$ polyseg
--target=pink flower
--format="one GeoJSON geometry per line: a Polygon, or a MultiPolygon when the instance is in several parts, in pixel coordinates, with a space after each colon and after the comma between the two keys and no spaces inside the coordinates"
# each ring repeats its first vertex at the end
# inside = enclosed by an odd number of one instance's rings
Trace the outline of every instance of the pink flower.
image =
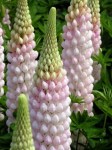
{"type": "Polygon", "coordinates": [[[4,61],[4,47],[2,45],[4,41],[2,35],[3,37],[3,31],[1,27],[0,30],[0,98],[4,93],[4,88],[3,90],[4,82],[4,71],[5,65],[3,61],[4,61]]]}
{"type": "Polygon", "coordinates": [[[10,20],[9,11],[7,8],[5,11],[5,15],[3,19],[3,23],[8,25],[9,29],[11,29],[10,23],[11,24],[10,20]]]}
{"type": "Polygon", "coordinates": [[[93,54],[97,54],[98,56],[99,52],[99,51],[101,43],[101,34],[100,36],[101,31],[100,26],[101,26],[100,21],[100,11],[99,0],[89,0],[89,6],[91,10],[92,17],[92,21],[91,21],[93,25],[93,31],[92,29],[93,33],[92,40],[94,48],[94,50],[93,54]]]}
{"type": "Polygon", "coordinates": [[[101,76],[101,71],[102,67],[101,64],[100,64],[96,61],[94,61],[93,64],[93,73],[92,74],[94,78],[94,83],[98,82],[100,80],[101,76]]]}
{"type": "Polygon", "coordinates": [[[92,73],[93,69],[92,66],[93,62],[91,58],[91,56],[94,50],[93,47],[91,37],[92,39],[92,32],[93,26],[91,23],[91,15],[90,10],[87,6],[87,1],[85,0],[76,0],[75,2],[71,0],[71,4],[68,8],[68,13],[65,18],[66,18],[67,24],[63,28],[64,33],[63,34],[64,41],[62,44],[63,50],[62,55],[64,66],[67,71],[67,73],[69,80],[69,84],[70,92],[76,96],[81,97],[83,98],[84,102],[85,103],[80,104],[74,103],[72,107],[75,113],[79,111],[82,112],[87,109],[89,115],[93,115],[92,111],[93,105],[93,101],[94,97],[92,93],[94,78],[92,77],[92,73]]]}
{"type": "Polygon", "coordinates": [[[12,31],[11,32],[11,39],[9,45],[9,52],[7,56],[9,63],[7,67],[8,71],[7,72],[7,84],[8,88],[7,97],[7,105],[8,109],[6,113],[8,117],[7,123],[8,127],[15,119],[13,115],[13,113],[17,108],[17,104],[18,96],[20,93],[24,93],[28,95],[31,88],[32,88],[33,78],[35,71],[35,67],[37,66],[37,62],[35,59],[37,58],[38,54],[37,52],[33,50],[35,46],[35,41],[33,40],[35,36],[33,32],[35,30],[34,29],[31,24],[31,19],[28,7],[27,2],[26,0],[24,1],[18,1],[18,5],[16,14],[14,26],[12,31]]]}
{"type": "Polygon", "coordinates": [[[31,119],[33,134],[36,150],[70,150],[71,139],[70,136],[70,115],[71,113],[69,105],[70,105],[69,90],[67,83],[68,83],[68,80],[66,76],[66,72],[63,68],[62,62],[59,55],[56,36],[56,10],[55,8],[51,8],[49,15],[47,30],[44,41],[39,61],[34,86],[31,91],[30,100],[30,109],[31,119]]]}
{"type": "MultiPolygon", "coordinates": [[[[92,29],[93,33],[92,40],[94,49],[93,54],[94,55],[98,55],[100,51],[101,39],[101,34],[100,36],[101,31],[100,26],[101,26],[100,21],[100,11],[99,0],[89,0],[89,6],[91,10],[92,17],[93,31],[92,29]]],[[[95,61],[93,63],[93,75],[95,82],[95,83],[100,80],[101,76],[100,73],[101,75],[101,66],[102,68],[101,64],[97,64],[99,63],[95,61]]]]}

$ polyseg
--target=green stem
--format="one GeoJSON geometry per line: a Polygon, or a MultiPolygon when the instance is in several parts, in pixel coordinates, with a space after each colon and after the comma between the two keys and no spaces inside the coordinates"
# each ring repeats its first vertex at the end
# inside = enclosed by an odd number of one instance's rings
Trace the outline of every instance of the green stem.
{"type": "Polygon", "coordinates": [[[76,150],[78,150],[78,144],[80,132],[80,130],[78,130],[78,132],[76,144],[76,150]]]}
{"type": "Polygon", "coordinates": [[[107,119],[107,115],[105,115],[103,127],[104,130],[105,128],[107,119]]]}

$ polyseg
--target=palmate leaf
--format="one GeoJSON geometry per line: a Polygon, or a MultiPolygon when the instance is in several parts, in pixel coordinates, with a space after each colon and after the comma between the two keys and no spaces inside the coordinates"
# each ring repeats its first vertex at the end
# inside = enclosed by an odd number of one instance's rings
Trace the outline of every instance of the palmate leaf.
{"type": "Polygon", "coordinates": [[[83,103],[84,103],[84,101],[82,97],[78,97],[72,94],[70,96],[72,104],[73,103],[80,103],[78,104],[83,103]]]}
{"type": "Polygon", "coordinates": [[[88,150],[96,147],[98,143],[99,144],[100,143],[100,139],[104,137],[105,135],[105,129],[97,127],[96,129],[96,127],[103,119],[104,116],[102,115],[96,115],[92,117],[88,116],[88,115],[87,111],[84,111],[82,115],[79,111],[77,114],[73,113],[72,113],[71,117],[72,121],[71,126],[71,130],[74,134],[75,131],[78,131],[82,133],[86,138],[88,142],[88,148],[89,146],[88,150]]]}
{"type": "Polygon", "coordinates": [[[90,115],[89,117],[87,111],[84,111],[82,114],[79,112],[76,114],[73,112],[71,116],[72,123],[71,124],[71,131],[78,130],[76,129],[83,130],[87,130],[87,128],[91,128],[95,125],[99,123],[103,118],[103,115],[99,115],[91,117],[90,115]]]}
{"type": "Polygon", "coordinates": [[[102,89],[104,90],[104,94],[108,101],[111,102],[112,105],[112,88],[110,88],[107,86],[106,86],[102,89]]]}
{"type": "Polygon", "coordinates": [[[101,21],[102,25],[109,33],[112,38],[112,26],[111,28],[112,22],[112,17],[109,16],[106,10],[104,10],[101,14],[101,21]]]}
{"type": "Polygon", "coordinates": [[[92,139],[88,139],[89,144],[88,147],[90,147],[86,150],[111,150],[112,148],[111,139],[112,141],[112,139],[103,138],[97,139],[99,138],[94,139],[96,138],[92,139]]]}
{"type": "Polygon", "coordinates": [[[86,135],[87,138],[90,139],[94,139],[92,138],[97,139],[105,136],[105,130],[102,128],[97,128],[93,127],[95,128],[86,128],[84,131],[86,135]]]}
{"type": "Polygon", "coordinates": [[[110,117],[112,117],[112,106],[111,108],[107,102],[102,102],[100,99],[99,101],[95,101],[95,103],[100,110],[104,112],[104,113],[110,117]]]}
{"type": "Polygon", "coordinates": [[[95,90],[94,89],[93,94],[96,95],[96,99],[108,100],[107,99],[105,95],[103,95],[105,94],[99,91],[95,90]]]}
{"type": "Polygon", "coordinates": [[[102,140],[105,136],[105,134],[106,134],[104,129],[102,128],[98,128],[92,127],[94,128],[88,128],[84,130],[84,135],[86,136],[88,143],[88,144],[90,148],[90,150],[93,149],[97,150],[96,149],[97,145],[99,145],[99,142],[101,144],[100,140],[101,142],[101,138],[102,140]]]}
{"type": "Polygon", "coordinates": [[[95,103],[100,110],[104,112],[104,113],[110,117],[112,117],[112,87],[104,86],[103,88],[103,92],[96,91],[94,90],[93,92],[95,96],[95,103]]]}
{"type": "Polygon", "coordinates": [[[102,51],[102,48],[101,50],[100,48],[99,53],[98,55],[93,55],[92,58],[93,60],[98,62],[102,64],[102,62],[104,62],[102,51]]]}
{"type": "Polygon", "coordinates": [[[95,55],[93,56],[93,60],[96,61],[101,64],[102,67],[101,72],[101,80],[105,83],[109,85],[111,85],[110,78],[109,72],[110,73],[108,70],[108,67],[111,66],[112,60],[111,56],[112,54],[111,55],[112,50],[110,49],[106,50],[108,49],[102,49],[101,51],[100,49],[99,55],[95,55]],[[105,54],[106,55],[103,54],[104,52],[105,54]]]}
{"type": "Polygon", "coordinates": [[[99,62],[102,66],[106,64],[108,66],[111,65],[111,62],[112,62],[111,54],[112,55],[112,49],[108,49],[108,50],[107,49],[100,49],[100,51],[99,51],[99,55],[94,55],[94,56],[92,56],[92,57],[94,61],[96,61],[99,62]],[[103,55],[103,52],[105,52],[105,55],[103,55]],[[104,51],[102,52],[102,51],[104,51]]]}

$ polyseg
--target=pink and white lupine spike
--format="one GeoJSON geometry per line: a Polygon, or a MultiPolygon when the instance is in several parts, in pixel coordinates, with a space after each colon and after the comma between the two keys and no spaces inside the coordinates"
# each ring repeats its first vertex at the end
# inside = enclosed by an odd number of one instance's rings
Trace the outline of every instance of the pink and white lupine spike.
{"type": "Polygon", "coordinates": [[[70,150],[71,139],[70,136],[70,113],[71,115],[69,104],[70,106],[69,89],[68,84],[67,86],[68,80],[66,75],[66,71],[63,68],[62,61],[61,61],[58,49],[56,35],[56,10],[55,8],[51,8],[49,15],[48,24],[42,50],[41,53],[38,64],[38,68],[35,79],[34,86],[31,93],[30,98],[30,109],[31,119],[33,134],[36,150],[70,150]]]}
{"type": "Polygon", "coordinates": [[[11,25],[9,13],[9,9],[6,9],[5,11],[5,15],[3,19],[3,23],[8,25],[9,29],[11,29],[10,23],[11,25]]]}
{"type": "Polygon", "coordinates": [[[92,74],[94,78],[94,83],[97,83],[101,78],[101,73],[102,65],[96,61],[93,61],[93,70],[92,74]]]}
{"type": "MultiPolygon", "coordinates": [[[[93,31],[92,29],[93,33],[92,40],[94,49],[93,54],[94,55],[98,55],[100,50],[101,40],[101,32],[100,25],[101,27],[100,20],[100,9],[99,0],[89,0],[88,4],[91,10],[92,17],[93,31]]],[[[95,83],[100,80],[101,74],[100,76],[101,72],[101,64],[97,64],[99,63],[95,61],[93,63],[93,75],[95,82],[93,83],[95,83]]]]}
{"type": "Polygon", "coordinates": [[[89,5],[89,6],[91,10],[92,17],[92,21],[91,21],[93,25],[93,31],[92,29],[93,33],[92,40],[94,49],[93,54],[98,55],[99,53],[101,42],[101,34],[100,36],[101,32],[100,25],[101,27],[100,20],[100,11],[99,0],[90,0],[88,1],[89,5]]]}
{"type": "MultiPolygon", "coordinates": [[[[3,38],[3,30],[4,29],[0,28],[0,97],[3,96],[4,92],[4,91],[3,87],[5,82],[4,81],[4,73],[5,65],[3,61],[4,61],[4,47],[2,46],[4,41],[3,38]]],[[[4,114],[2,112],[3,110],[0,106],[0,120],[1,122],[4,118],[4,114]]]]}
{"type": "Polygon", "coordinates": [[[0,98],[4,93],[4,88],[3,90],[4,82],[4,71],[5,65],[3,61],[4,61],[4,47],[2,45],[4,41],[2,35],[3,37],[3,31],[1,27],[0,30],[0,98]]]}
{"type": "Polygon", "coordinates": [[[94,83],[98,82],[100,80],[101,76],[101,69],[102,67],[100,63],[99,65],[97,61],[94,61],[93,64],[93,74],[92,72],[94,79],[94,83]]]}
{"type": "Polygon", "coordinates": [[[0,109],[0,121],[4,120],[5,116],[2,112],[4,110],[1,106],[0,109]]]}
{"type": "Polygon", "coordinates": [[[73,110],[76,112],[80,111],[81,113],[85,110],[87,110],[89,115],[93,115],[92,111],[93,105],[93,101],[94,97],[92,93],[94,79],[92,75],[93,68],[92,67],[93,62],[91,58],[91,56],[94,50],[93,47],[91,37],[92,39],[92,29],[93,27],[91,23],[91,15],[90,10],[87,5],[87,0],[72,0],[70,5],[68,9],[68,13],[65,18],[68,24],[63,27],[64,34],[63,32],[63,35],[64,41],[62,44],[63,49],[62,56],[63,61],[65,69],[67,70],[69,80],[69,84],[70,92],[76,96],[81,97],[84,99],[84,103],[80,104],[74,103],[73,106],[73,110]]]}
{"type": "Polygon", "coordinates": [[[11,32],[11,39],[9,45],[9,52],[7,56],[9,63],[7,67],[8,71],[7,72],[7,84],[8,88],[7,97],[7,105],[8,109],[6,113],[8,117],[7,123],[8,127],[15,119],[13,115],[13,113],[17,108],[17,104],[18,96],[21,92],[22,93],[28,94],[32,86],[33,78],[35,72],[35,68],[37,65],[37,61],[34,59],[36,59],[38,54],[37,52],[33,50],[35,46],[34,36],[35,36],[33,32],[34,30],[31,24],[31,18],[29,12],[27,1],[28,0],[18,0],[18,4],[16,14],[14,26],[12,31],[11,32]]]}

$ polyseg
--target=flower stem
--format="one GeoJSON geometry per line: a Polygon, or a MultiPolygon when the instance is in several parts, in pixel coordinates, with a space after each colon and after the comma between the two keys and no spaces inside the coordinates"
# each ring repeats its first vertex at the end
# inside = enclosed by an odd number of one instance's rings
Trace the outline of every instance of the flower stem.
{"type": "Polygon", "coordinates": [[[80,130],[79,128],[78,132],[76,144],[76,150],[78,150],[78,142],[79,140],[80,130]]]}
{"type": "Polygon", "coordinates": [[[103,129],[105,129],[107,119],[107,115],[106,113],[104,120],[103,129]]]}

